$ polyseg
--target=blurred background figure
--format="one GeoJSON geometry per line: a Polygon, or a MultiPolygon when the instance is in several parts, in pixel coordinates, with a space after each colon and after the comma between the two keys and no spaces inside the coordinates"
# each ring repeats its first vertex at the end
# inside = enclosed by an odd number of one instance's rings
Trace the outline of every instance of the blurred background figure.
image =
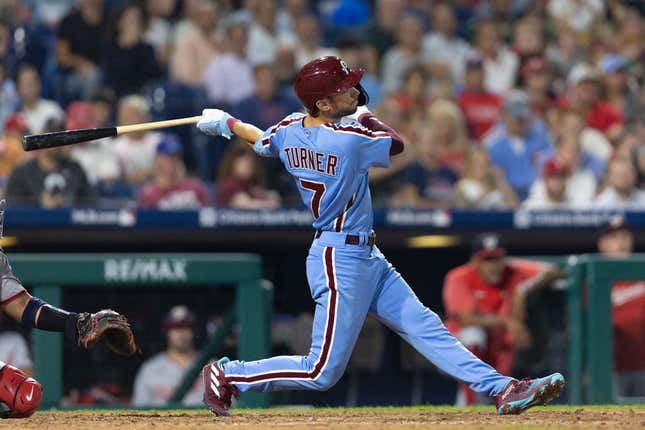
{"type": "MultiPolygon", "coordinates": [[[[614,336],[613,340],[614,348],[614,396],[617,401],[626,402],[635,397],[645,398],[645,342],[645,334],[642,329],[645,325],[645,281],[618,281],[613,284],[611,291],[614,336]]],[[[621,217],[616,217],[605,225],[598,238],[598,250],[602,256],[619,259],[630,256],[634,249],[634,235],[630,228],[621,217]]]]}
{"type": "Polygon", "coordinates": [[[484,142],[491,156],[491,161],[503,171],[510,185],[521,200],[527,197],[530,187],[538,176],[544,161],[553,155],[553,149],[550,135],[544,123],[533,116],[526,93],[519,91],[514,91],[505,98],[502,110],[502,121],[496,125],[486,137],[484,142]]]}
{"type": "Polygon", "coordinates": [[[275,191],[267,189],[265,185],[265,172],[257,157],[247,143],[237,142],[231,144],[227,150],[221,163],[216,186],[216,200],[218,206],[231,207],[242,209],[274,209],[280,207],[280,197],[275,191]]]}
{"type": "Polygon", "coordinates": [[[513,88],[518,68],[518,60],[517,55],[504,44],[499,33],[499,23],[491,19],[485,19],[477,23],[475,39],[475,47],[483,60],[485,75],[484,87],[490,92],[501,95],[513,88]]]}
{"type": "MultiPolygon", "coordinates": [[[[506,250],[502,244],[499,236],[493,233],[484,233],[476,236],[472,244],[470,262],[449,271],[445,277],[443,293],[443,300],[446,312],[446,327],[472,352],[500,372],[512,374],[516,350],[527,349],[531,344],[531,335],[526,324],[526,302],[529,294],[550,286],[556,280],[562,277],[563,273],[556,267],[550,264],[534,261],[506,258],[506,250]]],[[[475,394],[461,383],[457,403],[462,405],[478,403],[475,394]]]]}
{"type": "Polygon", "coordinates": [[[423,25],[420,17],[412,14],[408,14],[401,18],[398,28],[396,32],[398,44],[391,46],[384,55],[381,62],[381,77],[383,92],[387,94],[400,90],[403,82],[403,76],[405,72],[411,65],[415,64],[422,63],[422,54],[421,37],[423,33],[423,25]]]}
{"type": "Polygon", "coordinates": [[[15,113],[8,117],[3,127],[4,132],[0,140],[0,187],[3,191],[7,180],[12,171],[22,162],[27,155],[22,148],[22,140],[23,136],[29,133],[26,122],[20,113],[15,113]]]}
{"type": "Polygon", "coordinates": [[[639,189],[636,183],[636,170],[630,158],[618,157],[610,161],[607,170],[606,180],[602,190],[595,200],[594,205],[597,207],[618,209],[616,208],[630,208],[645,207],[645,190],[639,189]]]}
{"type": "MultiPolygon", "coordinates": [[[[70,147],[58,147],[37,151],[36,157],[29,159],[12,171],[7,183],[6,192],[8,204],[15,206],[41,207],[47,209],[66,207],[92,205],[95,201],[95,191],[91,186],[83,169],[80,164],[70,158],[70,147]]],[[[45,127],[44,132],[52,132],[64,130],[64,124],[58,118],[51,118],[45,127]]]]}
{"type": "Polygon", "coordinates": [[[465,66],[463,91],[458,95],[458,102],[465,119],[469,136],[475,139],[482,139],[486,134],[500,118],[501,110],[502,98],[496,94],[487,91],[484,86],[485,73],[482,58],[478,55],[474,54],[468,57],[465,66]]]}
{"type": "Polygon", "coordinates": [[[33,367],[33,362],[31,356],[30,349],[24,336],[18,331],[14,321],[0,313],[0,361],[18,368],[30,376],[34,376],[33,367]]]}
{"type": "MultiPolygon", "coordinates": [[[[135,381],[132,402],[133,406],[162,406],[168,402],[182,380],[184,374],[192,365],[196,357],[194,342],[195,317],[188,307],[183,305],[178,305],[171,308],[162,323],[162,329],[166,335],[166,349],[144,362],[138,372],[135,381]]],[[[201,378],[197,378],[195,383],[182,400],[182,404],[186,406],[194,406],[201,405],[203,391],[201,378]]]]}
{"type": "Polygon", "coordinates": [[[157,146],[155,155],[153,176],[151,181],[143,187],[138,196],[138,206],[144,208],[166,210],[195,209],[205,206],[209,203],[208,191],[205,185],[196,178],[188,177],[183,163],[181,146],[176,137],[169,134],[164,134],[157,146]]]}
{"type": "Polygon", "coordinates": [[[52,118],[55,118],[62,121],[64,114],[59,104],[54,101],[41,98],[40,94],[41,90],[40,78],[38,72],[33,66],[27,65],[22,65],[18,71],[16,80],[21,106],[21,112],[27,124],[29,131],[33,134],[37,134],[44,133],[44,129],[47,121],[52,118]]]}

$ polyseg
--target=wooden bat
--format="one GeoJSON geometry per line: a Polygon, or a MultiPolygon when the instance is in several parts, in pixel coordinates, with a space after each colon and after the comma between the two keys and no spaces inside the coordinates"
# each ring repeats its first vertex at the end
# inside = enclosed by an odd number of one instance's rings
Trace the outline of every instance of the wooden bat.
{"type": "Polygon", "coordinates": [[[29,151],[64,146],[98,139],[120,135],[127,133],[152,130],[157,129],[197,123],[201,118],[201,116],[183,118],[161,121],[136,124],[113,127],[71,130],[33,135],[28,135],[23,138],[22,144],[25,151],[29,151]]]}

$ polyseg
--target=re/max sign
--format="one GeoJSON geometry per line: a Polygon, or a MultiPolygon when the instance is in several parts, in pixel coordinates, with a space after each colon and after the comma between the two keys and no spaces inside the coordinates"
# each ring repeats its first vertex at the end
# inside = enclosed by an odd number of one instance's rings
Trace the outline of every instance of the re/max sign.
{"type": "Polygon", "coordinates": [[[104,264],[104,277],[106,281],[121,282],[147,282],[170,281],[187,281],[187,261],[182,259],[107,259],[104,264]]]}

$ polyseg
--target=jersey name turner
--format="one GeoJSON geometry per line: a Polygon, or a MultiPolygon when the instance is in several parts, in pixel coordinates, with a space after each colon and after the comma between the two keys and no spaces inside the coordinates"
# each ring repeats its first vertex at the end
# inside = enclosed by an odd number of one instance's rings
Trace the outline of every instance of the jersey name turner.
{"type": "Polygon", "coordinates": [[[338,155],[325,153],[301,147],[286,147],[284,150],[288,164],[290,169],[306,169],[332,176],[336,176],[336,168],[338,164],[338,155]]]}

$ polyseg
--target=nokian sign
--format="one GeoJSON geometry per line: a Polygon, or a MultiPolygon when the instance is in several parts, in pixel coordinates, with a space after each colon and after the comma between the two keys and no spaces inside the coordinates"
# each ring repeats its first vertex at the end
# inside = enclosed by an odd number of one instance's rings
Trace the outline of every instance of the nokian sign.
{"type": "Polygon", "coordinates": [[[183,259],[170,258],[136,259],[125,258],[123,259],[107,259],[104,263],[104,277],[107,282],[186,282],[188,278],[186,273],[187,261],[183,259]]]}

